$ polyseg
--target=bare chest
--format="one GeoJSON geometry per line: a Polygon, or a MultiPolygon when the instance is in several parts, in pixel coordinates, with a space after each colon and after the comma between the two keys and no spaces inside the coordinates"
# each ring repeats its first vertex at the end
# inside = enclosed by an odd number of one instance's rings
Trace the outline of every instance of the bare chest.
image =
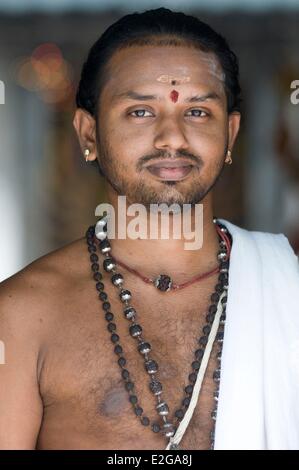
{"type": "MultiPolygon", "coordinates": [[[[168,440],[159,433],[151,431],[151,424],[162,422],[156,411],[157,400],[149,389],[150,376],[145,370],[143,357],[138,351],[138,343],[129,333],[129,322],[123,316],[122,306],[116,297],[115,291],[107,287],[116,330],[108,331],[108,323],[101,302],[89,296],[82,296],[74,300],[61,317],[61,321],[55,332],[50,335],[42,373],[40,386],[44,404],[44,419],[38,442],[38,448],[101,449],[164,449],[168,440]],[[118,355],[113,352],[116,344],[121,345],[123,353],[118,355]],[[111,334],[119,335],[119,343],[112,343],[111,334]],[[148,417],[150,425],[142,424],[141,417],[148,417]],[[143,409],[142,416],[136,415],[136,406],[143,409]],[[137,397],[137,404],[131,403],[130,399],[132,395],[137,397]],[[125,359],[125,364],[119,365],[120,356],[125,359]],[[130,389],[125,385],[129,381],[133,384],[130,389]],[[129,379],[123,380],[128,373],[129,379]]],[[[183,297],[179,300],[168,302],[154,298],[137,296],[134,305],[139,313],[138,318],[143,330],[144,339],[152,344],[151,358],[158,363],[157,378],[163,385],[163,399],[169,406],[169,420],[179,425],[174,412],[179,409],[184,410],[183,400],[187,397],[185,387],[190,384],[188,377],[193,371],[191,363],[195,360],[194,352],[200,347],[198,342],[201,336],[209,303],[209,288],[199,296],[192,298],[183,297]]],[[[209,449],[211,432],[214,424],[211,414],[215,404],[214,397],[215,385],[213,374],[217,364],[218,346],[215,342],[202,386],[201,392],[193,417],[181,443],[184,449],[209,449]]]]}

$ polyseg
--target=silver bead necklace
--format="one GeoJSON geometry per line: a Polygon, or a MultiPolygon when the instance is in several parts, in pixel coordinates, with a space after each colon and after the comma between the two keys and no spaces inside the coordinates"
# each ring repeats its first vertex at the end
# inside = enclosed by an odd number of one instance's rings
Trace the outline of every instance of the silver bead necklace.
{"type": "Polygon", "coordinates": [[[214,448],[215,425],[217,414],[217,407],[219,391],[221,357],[226,313],[225,313],[227,297],[229,264],[229,257],[231,237],[224,225],[214,219],[224,236],[219,239],[220,250],[218,254],[219,266],[218,282],[215,287],[215,291],[211,296],[212,303],[209,308],[206,317],[207,323],[203,328],[203,334],[198,341],[198,349],[194,352],[195,357],[191,365],[192,370],[188,377],[189,383],[184,390],[185,394],[180,407],[175,411],[173,420],[169,420],[169,406],[163,398],[163,387],[158,378],[158,364],[151,356],[152,348],[150,343],[144,339],[142,326],[137,322],[137,313],[135,309],[130,303],[132,296],[131,292],[123,287],[124,280],[123,275],[117,272],[116,263],[111,254],[111,246],[107,237],[107,217],[102,217],[95,226],[90,226],[86,233],[86,237],[93,275],[102,305],[107,323],[107,328],[111,336],[111,340],[114,345],[114,351],[117,356],[122,378],[135,414],[143,426],[147,427],[151,424],[152,432],[161,433],[166,437],[170,449],[178,449],[178,444],[171,444],[171,439],[175,434],[189,407],[193,390],[205,351],[211,329],[217,310],[217,306],[221,296],[222,313],[216,338],[219,346],[217,357],[219,365],[214,372],[213,377],[216,384],[216,389],[214,394],[215,406],[211,414],[213,422],[213,429],[211,433],[211,449],[214,448]],[[149,387],[157,401],[155,408],[160,420],[152,423],[144,414],[135,391],[135,385],[127,368],[126,363],[116,325],[107,294],[104,290],[103,276],[100,270],[99,259],[96,253],[97,245],[99,250],[104,257],[102,264],[105,271],[111,274],[111,281],[119,290],[119,298],[123,305],[123,312],[125,317],[130,323],[129,330],[130,334],[137,342],[137,348],[144,360],[144,367],[150,379],[149,387]]]}

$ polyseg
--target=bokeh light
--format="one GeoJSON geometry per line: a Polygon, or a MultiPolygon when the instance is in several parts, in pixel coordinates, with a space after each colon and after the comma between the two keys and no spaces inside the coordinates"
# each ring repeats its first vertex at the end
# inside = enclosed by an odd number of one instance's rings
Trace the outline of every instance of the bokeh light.
{"type": "Polygon", "coordinates": [[[15,79],[18,85],[31,92],[36,92],[43,101],[49,104],[58,105],[69,103],[73,98],[74,91],[73,72],[71,65],[65,60],[59,47],[53,43],[43,43],[34,49],[30,56],[21,58],[15,63],[15,79]]]}

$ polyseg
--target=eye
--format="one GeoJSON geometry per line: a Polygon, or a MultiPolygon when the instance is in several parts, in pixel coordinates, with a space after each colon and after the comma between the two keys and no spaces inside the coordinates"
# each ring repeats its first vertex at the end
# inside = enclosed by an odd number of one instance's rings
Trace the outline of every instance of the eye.
{"type": "Polygon", "coordinates": [[[134,117],[141,118],[145,117],[149,117],[154,116],[150,112],[144,109],[136,109],[128,114],[134,117]],[[145,115],[145,113],[148,113],[148,115],[145,115]]]}
{"type": "Polygon", "coordinates": [[[207,112],[200,109],[193,109],[187,112],[188,113],[186,114],[190,116],[190,114],[187,114],[189,113],[194,113],[191,116],[192,117],[207,117],[209,116],[209,112],[208,114],[207,112]]]}

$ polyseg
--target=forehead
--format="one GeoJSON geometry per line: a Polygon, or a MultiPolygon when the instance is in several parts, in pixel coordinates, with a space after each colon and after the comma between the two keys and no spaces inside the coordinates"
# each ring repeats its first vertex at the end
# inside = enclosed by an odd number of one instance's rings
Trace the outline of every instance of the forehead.
{"type": "Polygon", "coordinates": [[[105,87],[107,93],[112,95],[116,91],[130,87],[136,87],[150,85],[167,86],[168,81],[163,78],[167,77],[171,77],[179,79],[179,86],[209,85],[219,89],[223,89],[224,79],[224,74],[220,64],[216,56],[212,53],[207,53],[197,49],[185,46],[132,46],[117,51],[111,58],[108,65],[107,81],[105,87]]]}

